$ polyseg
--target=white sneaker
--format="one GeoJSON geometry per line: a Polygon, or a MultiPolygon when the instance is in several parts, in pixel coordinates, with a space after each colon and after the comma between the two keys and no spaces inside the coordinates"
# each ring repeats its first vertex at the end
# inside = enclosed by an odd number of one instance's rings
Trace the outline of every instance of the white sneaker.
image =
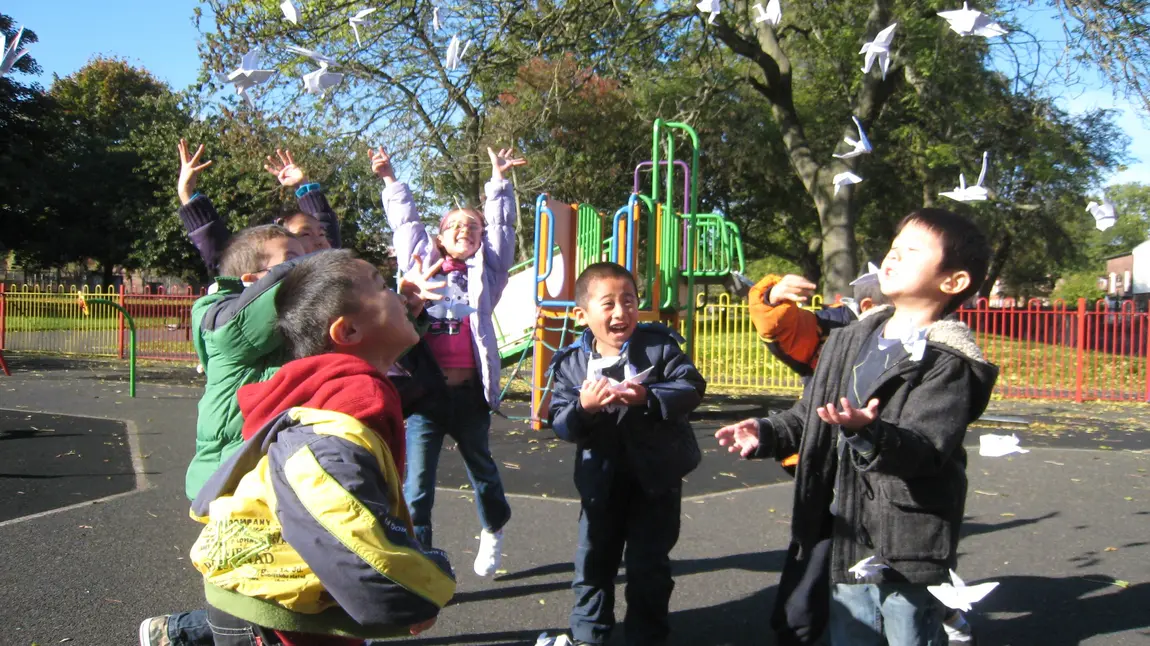
{"type": "Polygon", "coordinates": [[[956,614],[943,624],[949,643],[973,643],[973,636],[970,624],[965,621],[965,617],[960,613],[954,613],[956,614]]]}
{"type": "Polygon", "coordinates": [[[504,533],[502,529],[493,533],[483,528],[480,538],[480,544],[474,564],[474,570],[477,575],[483,577],[491,576],[500,568],[502,556],[501,552],[504,533]]]}

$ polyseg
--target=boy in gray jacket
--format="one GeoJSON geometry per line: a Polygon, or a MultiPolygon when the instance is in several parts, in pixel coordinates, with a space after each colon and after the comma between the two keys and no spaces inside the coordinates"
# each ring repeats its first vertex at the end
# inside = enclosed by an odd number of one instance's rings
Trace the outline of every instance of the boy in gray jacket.
{"type": "MultiPolygon", "coordinates": [[[[921,209],[904,218],[879,273],[880,288],[894,306],[872,309],[855,324],[831,333],[814,376],[793,409],[762,420],[750,419],[717,431],[719,443],[749,459],[799,453],[790,551],[777,599],[814,599],[817,595],[792,594],[798,586],[829,586],[829,631],[832,644],[932,645],[941,643],[943,608],[926,587],[946,582],[957,561],[957,547],[967,488],[966,454],[962,444],[968,425],[984,411],[997,377],[997,368],[984,360],[969,328],[946,318],[975,293],[987,274],[990,249],[985,237],[971,220],[940,209],[921,209]],[[814,549],[825,549],[830,538],[830,581],[814,582],[787,576],[788,571],[801,574],[814,549]],[[851,569],[870,557],[869,567],[851,569]]],[[[819,612],[819,608],[776,608],[772,623],[778,628],[780,616],[819,612]]],[[[796,636],[780,634],[780,643],[794,643],[796,636]]]]}

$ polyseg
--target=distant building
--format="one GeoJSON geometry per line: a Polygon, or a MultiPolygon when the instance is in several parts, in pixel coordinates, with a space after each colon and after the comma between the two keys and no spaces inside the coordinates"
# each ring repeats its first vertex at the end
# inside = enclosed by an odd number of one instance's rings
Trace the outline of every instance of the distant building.
{"type": "Polygon", "coordinates": [[[1134,256],[1131,252],[1118,256],[1114,256],[1106,259],[1105,274],[1099,278],[1099,285],[1109,295],[1124,298],[1133,295],[1134,269],[1134,256]]]}

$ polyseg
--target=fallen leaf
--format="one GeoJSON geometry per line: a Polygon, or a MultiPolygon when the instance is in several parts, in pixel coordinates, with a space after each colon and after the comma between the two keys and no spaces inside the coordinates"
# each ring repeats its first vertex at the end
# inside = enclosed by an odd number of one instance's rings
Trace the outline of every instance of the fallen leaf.
{"type": "Polygon", "coordinates": [[[1008,512],[1004,513],[1001,513],[1000,516],[1003,517],[1014,517],[1017,515],[1016,514],[1008,512]]]}
{"type": "Polygon", "coordinates": [[[62,639],[57,643],[63,643],[72,641],[72,638],[68,637],[62,639]]]}
{"type": "Polygon", "coordinates": [[[773,508],[771,508],[767,510],[769,511],[767,512],[771,513],[775,513],[775,509],[773,508]]]}
{"type": "Polygon", "coordinates": [[[1069,479],[1073,482],[1081,482],[1081,479],[1075,478],[1074,478],[1069,479]]]}
{"type": "Polygon", "coordinates": [[[545,601],[544,599],[540,599],[539,602],[540,605],[545,605],[545,601]]]}
{"type": "Polygon", "coordinates": [[[464,484],[459,487],[459,489],[464,490],[470,489],[470,484],[464,484]]]}
{"type": "Polygon", "coordinates": [[[1125,499],[1123,500],[1128,501],[1133,501],[1133,498],[1129,496],[1123,498],[1125,499]]]}
{"type": "Polygon", "coordinates": [[[502,569],[498,570],[496,570],[495,574],[498,575],[504,575],[508,573],[508,570],[502,569]]]}
{"type": "Polygon", "coordinates": [[[1065,466],[1065,464],[1063,463],[1050,460],[1047,460],[1043,462],[1059,466],[1065,466]]]}
{"type": "Polygon", "coordinates": [[[979,490],[975,490],[974,493],[982,495],[992,496],[996,496],[1000,495],[998,493],[979,490]]]}
{"type": "Polygon", "coordinates": [[[1118,547],[1114,547],[1110,546],[1112,547],[1106,547],[1103,552],[1114,552],[1118,551],[1118,547]]]}
{"type": "Polygon", "coordinates": [[[719,475],[728,477],[732,478],[736,478],[736,476],[732,473],[724,472],[720,472],[719,475]]]}
{"type": "Polygon", "coordinates": [[[509,469],[516,470],[520,469],[520,466],[518,464],[514,463],[507,462],[503,462],[504,466],[509,469]]]}

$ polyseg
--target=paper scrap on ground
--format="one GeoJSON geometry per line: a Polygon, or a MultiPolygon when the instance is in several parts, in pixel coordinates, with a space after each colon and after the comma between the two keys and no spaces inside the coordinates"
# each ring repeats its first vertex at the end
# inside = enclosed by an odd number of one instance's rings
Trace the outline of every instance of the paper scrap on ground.
{"type": "Polygon", "coordinates": [[[834,194],[837,195],[842,187],[859,183],[864,179],[851,172],[847,171],[836,175],[833,177],[834,189],[834,194]]]}
{"type": "Polygon", "coordinates": [[[293,0],[285,0],[279,5],[286,19],[294,24],[298,24],[300,14],[298,9],[293,2],[293,0]]]}
{"type": "Polygon", "coordinates": [[[717,16],[720,12],[720,0],[703,0],[695,5],[699,11],[705,13],[709,13],[708,24],[712,24],[717,16]]]}
{"type": "Polygon", "coordinates": [[[756,13],[755,24],[767,22],[774,26],[778,26],[782,19],[781,8],[779,0],[770,0],[765,10],[761,2],[754,5],[756,13]]]}
{"type": "Polygon", "coordinates": [[[863,72],[868,73],[876,59],[880,64],[884,80],[889,66],[890,48],[897,23],[889,26],[878,33],[873,41],[865,43],[859,54],[865,54],[863,72]]]}
{"type": "Polygon", "coordinates": [[[980,601],[995,588],[999,585],[998,582],[990,582],[968,587],[964,582],[952,569],[949,573],[953,582],[934,586],[927,586],[929,592],[946,606],[953,609],[969,612],[972,608],[972,604],[980,601]]]}
{"type": "Polygon", "coordinates": [[[947,21],[951,29],[963,37],[973,35],[985,37],[994,37],[1004,35],[1009,32],[996,23],[988,16],[977,10],[970,9],[968,3],[964,1],[962,9],[949,11],[938,12],[938,15],[947,21]]]}
{"type": "Polygon", "coordinates": [[[362,46],[360,35],[358,29],[358,25],[364,24],[367,16],[376,11],[376,8],[368,8],[360,11],[351,17],[349,21],[355,35],[358,45],[362,46]]]}
{"type": "Polygon", "coordinates": [[[1019,438],[1015,435],[1008,436],[992,434],[985,434],[980,437],[980,444],[979,455],[986,457],[1000,457],[1014,453],[1024,454],[1030,451],[1019,447],[1019,438]]]}
{"type": "Polygon", "coordinates": [[[857,117],[852,116],[860,138],[856,140],[848,136],[844,137],[844,141],[849,145],[852,146],[852,150],[846,153],[840,154],[835,153],[831,156],[841,159],[848,159],[872,152],[872,147],[860,122],[857,117]]]}
{"type": "Polygon", "coordinates": [[[972,186],[966,186],[964,175],[960,173],[960,184],[953,191],[943,192],[939,195],[961,202],[982,201],[988,200],[988,190],[982,185],[986,175],[988,166],[988,152],[984,151],[981,171],[976,184],[972,186]]]}
{"type": "Polygon", "coordinates": [[[875,556],[870,556],[860,561],[847,570],[854,574],[856,580],[864,579],[890,566],[877,562],[872,562],[875,556]]]}
{"type": "Polygon", "coordinates": [[[1105,231],[1113,226],[1116,222],[1116,212],[1113,204],[1108,201],[1104,196],[1102,204],[1092,201],[1087,205],[1087,211],[1095,218],[1096,228],[1100,231],[1105,231]]]}

